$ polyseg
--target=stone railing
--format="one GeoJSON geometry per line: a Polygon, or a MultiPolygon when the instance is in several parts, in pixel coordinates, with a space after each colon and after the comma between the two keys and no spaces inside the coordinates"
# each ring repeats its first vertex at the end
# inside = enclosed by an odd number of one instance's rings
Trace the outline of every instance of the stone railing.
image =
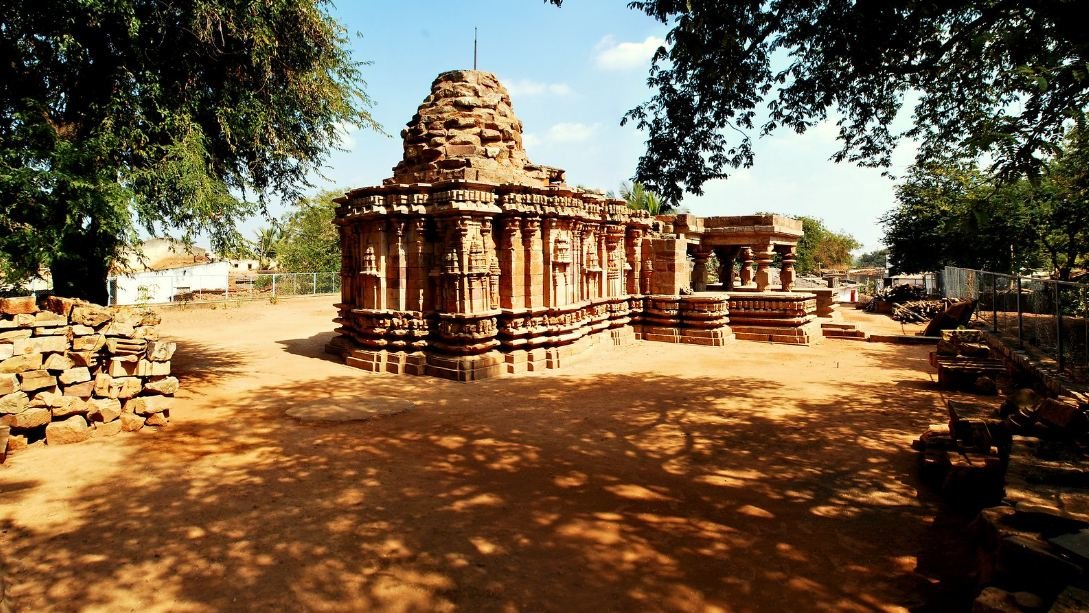
{"type": "Polygon", "coordinates": [[[40,307],[32,297],[0,299],[0,454],[43,440],[50,445],[80,442],[95,436],[110,436],[123,431],[137,431],[146,426],[167,426],[173,397],[178,388],[178,380],[170,375],[170,361],[177,345],[157,340],[160,318],[154,311],[104,307],[61,298],[44,298],[40,307]]]}

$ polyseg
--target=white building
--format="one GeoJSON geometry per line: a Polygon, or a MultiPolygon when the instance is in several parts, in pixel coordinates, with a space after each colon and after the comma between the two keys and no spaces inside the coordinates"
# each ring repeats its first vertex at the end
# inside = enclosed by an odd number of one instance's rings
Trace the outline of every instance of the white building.
{"type": "Polygon", "coordinates": [[[120,275],[110,278],[109,283],[110,304],[122,305],[167,303],[182,300],[188,300],[188,294],[206,291],[223,293],[227,291],[231,266],[229,262],[215,262],[157,270],[151,270],[120,275]]]}

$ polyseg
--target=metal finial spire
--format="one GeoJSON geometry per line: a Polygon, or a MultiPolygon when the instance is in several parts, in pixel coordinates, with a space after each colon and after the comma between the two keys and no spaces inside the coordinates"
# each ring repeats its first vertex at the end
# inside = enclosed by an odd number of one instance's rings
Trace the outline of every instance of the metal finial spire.
{"type": "Polygon", "coordinates": [[[473,71],[477,70],[477,49],[478,45],[477,40],[478,40],[477,33],[477,27],[474,27],[474,41],[473,64],[473,71]]]}

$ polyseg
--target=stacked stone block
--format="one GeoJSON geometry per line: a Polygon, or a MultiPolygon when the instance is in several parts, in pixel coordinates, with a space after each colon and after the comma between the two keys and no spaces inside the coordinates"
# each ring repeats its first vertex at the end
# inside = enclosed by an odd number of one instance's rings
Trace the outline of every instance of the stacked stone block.
{"type": "Polygon", "coordinates": [[[42,438],[50,445],[80,442],[95,436],[110,436],[123,431],[137,431],[146,426],[166,426],[178,380],[170,375],[170,361],[176,349],[175,343],[159,341],[157,327],[161,319],[154,311],[104,308],[90,303],[54,297],[44,299],[40,305],[31,297],[0,299],[0,424],[9,427],[8,450],[15,450],[42,438]]]}

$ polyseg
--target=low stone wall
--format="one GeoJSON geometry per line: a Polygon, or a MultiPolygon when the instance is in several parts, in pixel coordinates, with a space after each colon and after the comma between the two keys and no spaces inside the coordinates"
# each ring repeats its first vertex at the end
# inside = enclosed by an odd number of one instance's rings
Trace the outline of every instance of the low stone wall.
{"type": "Polygon", "coordinates": [[[0,453],[16,450],[43,439],[49,445],[80,442],[95,436],[110,436],[120,432],[167,425],[178,380],[170,375],[170,361],[176,348],[175,343],[158,341],[157,326],[161,320],[154,311],[125,308],[105,308],[89,303],[54,297],[43,299],[39,306],[32,297],[0,299],[0,426],[0,453]]]}

